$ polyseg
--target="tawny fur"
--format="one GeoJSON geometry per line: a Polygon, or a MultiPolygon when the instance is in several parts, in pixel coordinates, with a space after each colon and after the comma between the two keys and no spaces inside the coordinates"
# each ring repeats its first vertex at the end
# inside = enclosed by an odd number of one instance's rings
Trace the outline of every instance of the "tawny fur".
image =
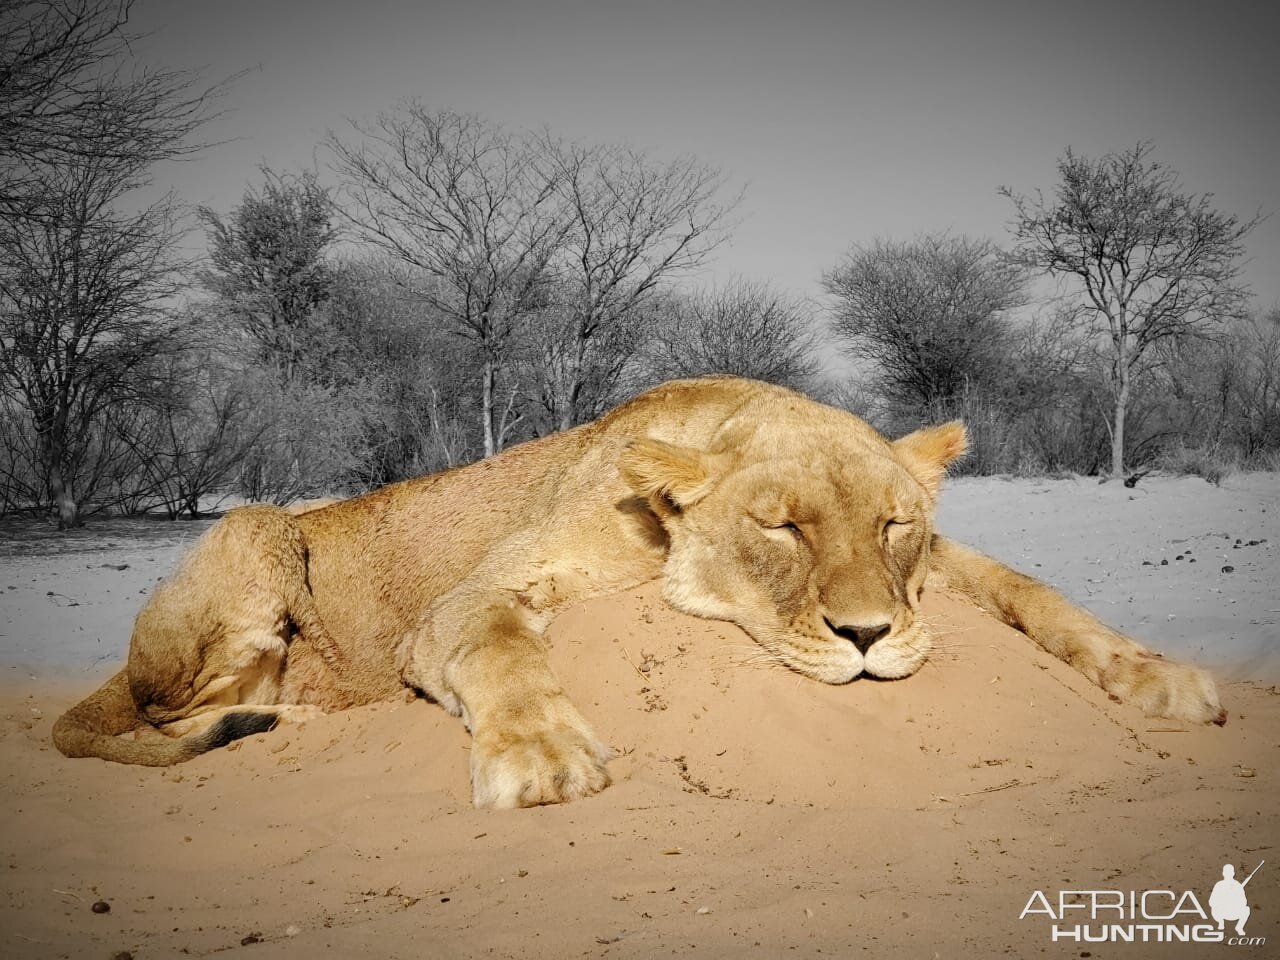
{"type": "Polygon", "coordinates": [[[212,527],[171,582],[159,590],[139,616],[125,672],[58,721],[54,740],[63,752],[133,762],[177,762],[222,736],[237,710],[276,712],[283,721],[394,696],[409,684],[463,717],[474,737],[470,768],[476,804],[502,807],[566,801],[607,787],[609,754],[549,669],[541,632],[558,611],[584,600],[661,577],[666,600],[684,611],[740,624],[775,660],[818,680],[841,684],[860,674],[905,677],[925,662],[932,641],[917,608],[930,571],[1107,689],[1157,714],[1193,721],[1223,720],[1213,683],[1202,671],[1155,657],[1039,583],[932,533],[940,478],[966,445],[963,426],[946,423],[891,443],[858,418],[774,386],[726,377],[664,384],[583,427],[521,445],[488,460],[298,514],[261,506],[236,510],[212,527]],[[118,737],[146,724],[183,736],[180,747],[118,737]]]}

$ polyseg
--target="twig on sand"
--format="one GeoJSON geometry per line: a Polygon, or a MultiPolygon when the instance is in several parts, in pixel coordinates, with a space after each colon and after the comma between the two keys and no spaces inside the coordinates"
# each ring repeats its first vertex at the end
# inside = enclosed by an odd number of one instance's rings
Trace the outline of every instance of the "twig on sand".
{"type": "Polygon", "coordinates": [[[72,891],[57,889],[59,888],[51,888],[51,891],[56,894],[63,896],[68,896],[73,897],[79,901],[83,902],[83,898],[72,891]]]}
{"type": "Polygon", "coordinates": [[[1016,778],[1004,783],[982,789],[977,791],[961,794],[958,796],[965,797],[991,793],[1023,785],[1025,784],[1022,780],[1016,778]]]}
{"type": "Polygon", "coordinates": [[[637,674],[646,684],[649,684],[650,679],[639,667],[635,662],[626,647],[622,647],[622,651],[629,664],[631,665],[637,674]]]}
{"type": "MultiPolygon", "coordinates": [[[[993,793],[1019,786],[1028,785],[1020,779],[1016,778],[1015,779],[996,785],[988,787],[975,791],[957,794],[954,798],[959,799],[993,793]]],[[[952,802],[952,798],[945,796],[939,795],[932,798],[938,802],[952,802]]]]}

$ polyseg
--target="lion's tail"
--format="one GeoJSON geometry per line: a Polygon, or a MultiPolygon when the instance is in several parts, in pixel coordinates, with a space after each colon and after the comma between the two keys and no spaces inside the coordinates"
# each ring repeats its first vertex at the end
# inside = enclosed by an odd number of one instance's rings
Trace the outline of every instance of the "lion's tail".
{"type": "Polygon", "coordinates": [[[108,682],[84,700],[64,713],[54,724],[52,738],[57,749],[68,757],[95,757],[110,761],[151,766],[167,766],[182,762],[243,737],[269,730],[278,719],[271,713],[232,713],[222,717],[206,730],[179,738],[158,737],[138,740],[124,739],[121,735],[150,725],[139,711],[130,690],[127,671],[122,669],[108,682]]]}

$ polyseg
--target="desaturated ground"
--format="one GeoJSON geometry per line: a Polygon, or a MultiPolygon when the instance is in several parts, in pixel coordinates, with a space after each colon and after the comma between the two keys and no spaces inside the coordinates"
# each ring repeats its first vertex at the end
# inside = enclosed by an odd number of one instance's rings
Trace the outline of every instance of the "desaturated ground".
{"type": "Polygon", "coordinates": [[[119,663],[136,608],[200,525],[117,521],[65,539],[10,525],[0,533],[0,957],[139,957],[221,954],[261,957],[1053,956],[1206,957],[1223,952],[1271,956],[1280,940],[1278,613],[1280,481],[1247,475],[1215,488],[1201,480],[1148,477],[1135,489],[1092,481],[960,480],[945,493],[940,528],[1051,582],[1149,643],[1216,668],[1231,721],[1220,730],[1147,719],[1115,703],[1021,637],[955,599],[930,597],[944,649],[913,679],[826,687],[753,662],[753,643],[736,629],[674,614],[649,586],[577,607],[552,625],[553,657],[568,690],[621,756],[611,764],[616,784],[597,798],[562,807],[484,814],[468,805],[466,736],[459,723],[423,701],[380,704],[274,732],[164,771],[61,758],[48,742],[51,720],[119,663]],[[1268,938],[1263,946],[1052,943],[1046,918],[1017,919],[1035,889],[1192,890],[1204,905],[1225,862],[1245,873],[1267,860],[1249,886],[1249,936],[1268,938]]]}

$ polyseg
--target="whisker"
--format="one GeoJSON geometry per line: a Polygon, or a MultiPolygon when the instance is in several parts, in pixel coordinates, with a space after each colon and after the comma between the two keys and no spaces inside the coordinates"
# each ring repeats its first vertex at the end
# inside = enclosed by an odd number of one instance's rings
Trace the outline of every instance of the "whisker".
{"type": "Polygon", "coordinates": [[[719,652],[720,657],[727,660],[736,667],[781,667],[786,668],[786,664],[776,653],[772,652],[757,644],[732,644],[722,647],[719,652]]]}

